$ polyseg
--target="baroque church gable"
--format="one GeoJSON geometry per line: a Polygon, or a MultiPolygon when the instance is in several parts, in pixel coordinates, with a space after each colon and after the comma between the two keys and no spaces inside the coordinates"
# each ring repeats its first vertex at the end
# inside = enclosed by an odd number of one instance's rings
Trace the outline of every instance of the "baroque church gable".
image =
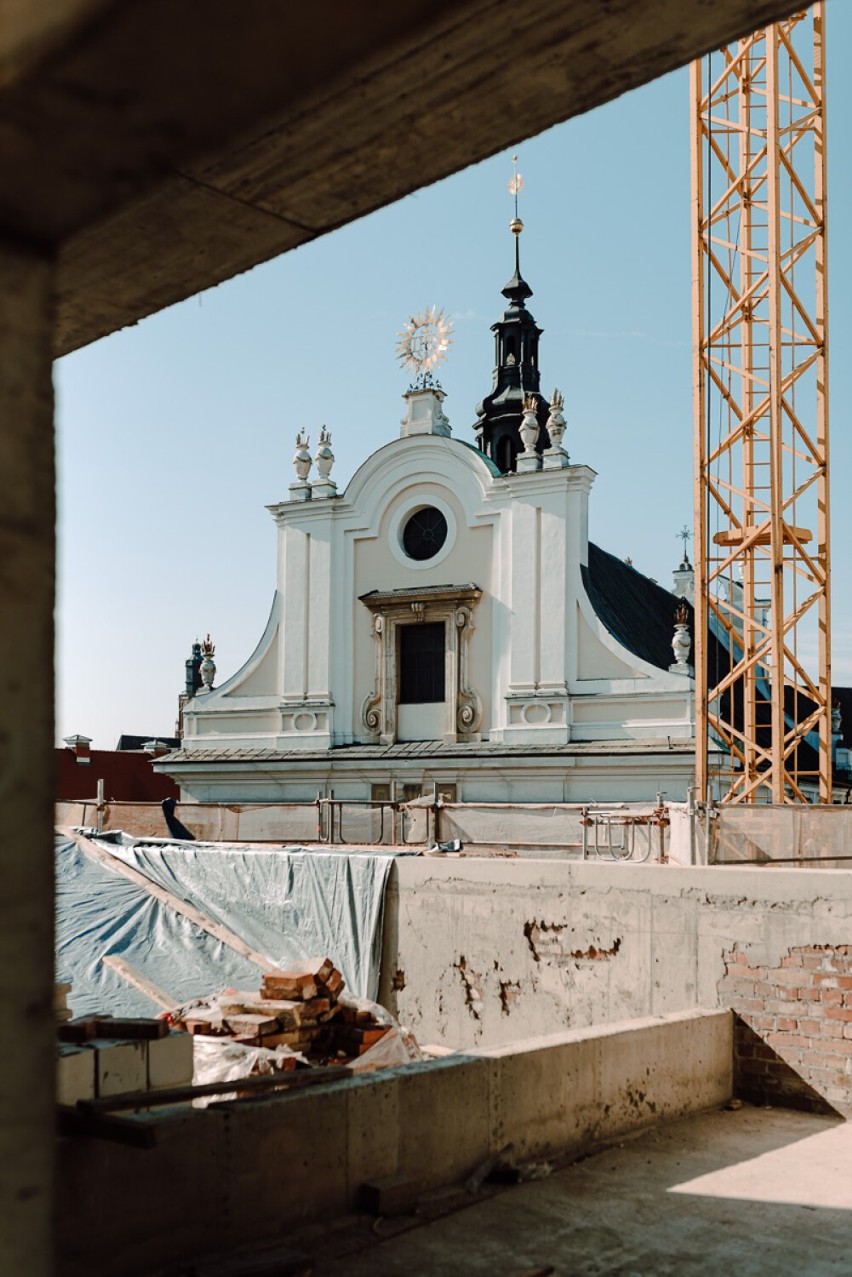
{"type": "Polygon", "coordinates": [[[262,760],[270,796],[294,798],[344,784],[354,796],[369,798],[373,783],[388,779],[390,763],[375,748],[390,749],[406,768],[426,743],[450,775],[454,758],[465,758],[465,797],[476,798],[475,773],[491,791],[512,750],[541,755],[540,793],[551,775],[554,799],[570,796],[565,760],[608,741],[620,743],[605,785],[630,784],[623,743],[633,741],[638,758],[653,740],[692,739],[692,673],[686,661],[672,657],[675,598],[588,541],[589,501],[596,472],[568,457],[562,395],[540,394],[539,329],[525,305],[533,292],[521,276],[516,240],[515,272],[503,291],[509,306],[495,326],[494,388],[477,409],[476,444],[453,438],[442,389],[429,375],[421,375],[405,395],[399,436],[367,457],[341,494],[333,481],[331,436],[324,428],[314,458],[302,433],[297,438],[290,498],[269,507],[278,538],[276,596],[264,635],[247,664],[219,689],[202,688],[185,707],[183,748],[160,765],[197,796],[235,801],[249,793],[232,760],[262,760]]]}

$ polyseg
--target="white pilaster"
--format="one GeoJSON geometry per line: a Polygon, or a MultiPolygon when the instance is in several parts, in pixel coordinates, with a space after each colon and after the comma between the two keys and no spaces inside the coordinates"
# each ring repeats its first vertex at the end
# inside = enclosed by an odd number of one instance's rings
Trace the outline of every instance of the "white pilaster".
{"type": "Polygon", "coordinates": [[[525,501],[518,500],[511,511],[511,623],[509,695],[533,694],[537,681],[539,594],[539,511],[533,500],[525,501]]]}
{"type": "Polygon", "coordinates": [[[280,531],[279,556],[279,586],[284,602],[280,635],[282,646],[280,667],[282,675],[282,699],[295,703],[307,695],[307,658],[309,619],[308,600],[310,589],[310,534],[301,527],[285,525],[280,531]]]}
{"type": "Polygon", "coordinates": [[[308,599],[309,611],[309,631],[307,694],[312,699],[330,699],[330,651],[332,626],[331,603],[331,546],[328,526],[315,525],[312,531],[309,544],[309,554],[310,590],[308,599]]]}
{"type": "Polygon", "coordinates": [[[508,512],[511,523],[511,595],[507,605],[511,617],[510,674],[505,693],[505,722],[500,738],[520,743],[563,744],[571,740],[568,686],[576,656],[576,601],[581,588],[580,563],[588,557],[588,496],[595,472],[580,466],[514,476],[510,481],[513,496],[508,512]]]}
{"type": "Polygon", "coordinates": [[[330,747],[333,739],[333,701],[331,683],[332,603],[331,599],[333,506],[307,507],[297,520],[283,506],[284,516],[279,515],[279,554],[278,585],[283,601],[280,634],[280,721],[278,747],[284,749],[300,748],[321,749],[330,747]]]}

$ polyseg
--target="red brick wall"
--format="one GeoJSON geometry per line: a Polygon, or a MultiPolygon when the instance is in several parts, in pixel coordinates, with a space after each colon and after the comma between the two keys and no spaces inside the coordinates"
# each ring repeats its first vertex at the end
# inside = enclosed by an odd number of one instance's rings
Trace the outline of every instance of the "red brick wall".
{"type": "Polygon", "coordinates": [[[852,1106],[852,945],[811,945],[791,948],[776,967],[753,966],[747,954],[736,950],[725,954],[726,973],[719,984],[720,1003],[738,1013],[735,1031],[735,1085],[739,1094],[757,1103],[783,1103],[815,1108],[852,1106]]]}
{"type": "Polygon", "coordinates": [[[179,787],[168,777],[153,771],[151,756],[143,752],[92,750],[89,764],[80,765],[74,752],[67,748],[56,748],[55,753],[57,802],[95,799],[98,779],[104,779],[104,792],[106,800],[133,802],[159,802],[168,797],[179,797],[179,787]]]}

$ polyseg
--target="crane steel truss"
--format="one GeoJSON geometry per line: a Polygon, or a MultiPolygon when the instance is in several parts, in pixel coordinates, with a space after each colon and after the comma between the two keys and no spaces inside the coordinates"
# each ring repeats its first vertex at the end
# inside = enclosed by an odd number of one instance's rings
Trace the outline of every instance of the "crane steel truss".
{"type": "Polygon", "coordinates": [[[699,797],[734,802],[831,801],[831,735],[828,424],[827,416],[825,108],[823,86],[824,11],[820,4],[760,31],[692,65],[692,126],[697,588],[695,619],[697,782],[699,797]],[[721,763],[708,766],[708,739],[721,763]]]}

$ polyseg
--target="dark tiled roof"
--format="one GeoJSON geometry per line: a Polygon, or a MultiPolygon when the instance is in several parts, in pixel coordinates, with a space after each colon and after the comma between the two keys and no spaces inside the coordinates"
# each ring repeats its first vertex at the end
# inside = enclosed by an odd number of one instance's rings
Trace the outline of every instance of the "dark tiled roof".
{"type": "MultiPolygon", "coordinates": [[[[674,595],[615,556],[589,542],[589,565],[582,568],[583,583],[596,614],[616,640],[639,658],[659,668],[667,670],[674,660],[671,644],[674,632],[674,615],[678,602],[674,595]]],[[[693,608],[687,603],[691,631],[693,622],[693,608]]]]}
{"type": "MultiPolygon", "coordinates": [[[[633,654],[663,670],[673,662],[671,643],[677,601],[673,595],[616,557],[590,543],[588,568],[583,567],[583,581],[594,610],[609,632],[633,654]]],[[[707,656],[708,678],[711,686],[719,682],[731,667],[728,649],[711,631],[707,636],[707,656]]],[[[840,702],[844,745],[852,744],[852,689],[833,687],[832,696],[840,702]]],[[[785,688],[785,704],[788,726],[794,721],[803,721],[814,708],[813,702],[801,693],[795,702],[791,688],[785,688]]],[[[757,744],[766,749],[771,748],[770,709],[764,695],[758,690],[757,744]]],[[[794,762],[800,772],[818,774],[818,754],[807,740],[798,745],[794,762]]],[[[742,684],[722,696],[722,715],[730,721],[731,712],[730,697],[734,695],[733,722],[741,726],[743,722],[742,684]]],[[[688,603],[690,631],[694,636],[694,610],[688,603]]]]}
{"type": "Polygon", "coordinates": [[[473,444],[463,439],[455,439],[454,442],[463,446],[476,454],[479,459],[484,462],[494,477],[501,477],[502,473],[499,468],[490,457],[473,444]]]}
{"type": "Polygon", "coordinates": [[[462,742],[447,744],[441,741],[401,742],[392,745],[372,744],[339,746],[326,750],[282,750],[227,747],[222,745],[197,749],[183,749],[154,761],[155,768],[170,770],[172,766],[219,761],[243,763],[289,761],[294,762],[347,762],[358,764],[380,759],[392,761],[419,758],[442,762],[456,759],[473,763],[487,759],[558,756],[589,757],[628,755],[634,756],[691,753],[695,745],[691,739],[645,738],[638,740],[577,742],[564,745],[501,744],[489,742],[462,742]]]}
{"type": "Polygon", "coordinates": [[[837,687],[833,686],[832,691],[833,697],[839,702],[841,711],[841,744],[847,748],[852,748],[852,688],[837,687]]]}
{"type": "Polygon", "coordinates": [[[145,736],[122,734],[119,739],[115,749],[119,751],[135,751],[142,750],[145,745],[151,741],[158,740],[174,749],[179,747],[180,739],[166,736],[149,735],[145,736]]]}

